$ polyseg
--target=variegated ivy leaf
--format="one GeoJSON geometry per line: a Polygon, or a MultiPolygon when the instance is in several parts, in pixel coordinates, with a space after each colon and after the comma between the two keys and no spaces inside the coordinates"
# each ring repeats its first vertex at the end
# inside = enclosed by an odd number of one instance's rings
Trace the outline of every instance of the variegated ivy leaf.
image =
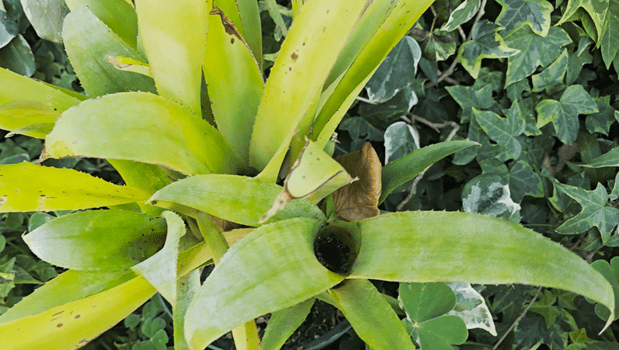
{"type": "Polygon", "coordinates": [[[596,133],[600,133],[607,136],[610,130],[610,126],[615,123],[615,115],[617,112],[610,104],[610,95],[594,98],[594,100],[597,104],[599,112],[591,114],[587,116],[585,121],[586,129],[592,134],[596,133]]]}
{"type": "Polygon", "coordinates": [[[609,199],[609,195],[603,185],[599,183],[595,190],[589,191],[579,187],[570,186],[555,182],[555,186],[559,187],[564,193],[578,202],[582,207],[582,211],[562,224],[557,229],[558,233],[569,234],[579,234],[595,226],[599,229],[604,243],[609,239],[611,232],[619,222],[619,209],[607,205],[609,199]]]}
{"type": "Polygon", "coordinates": [[[505,152],[499,159],[503,161],[510,159],[517,159],[522,151],[523,145],[521,138],[517,138],[525,131],[525,121],[520,112],[518,103],[514,103],[511,109],[507,111],[507,118],[502,118],[494,112],[488,111],[479,111],[473,107],[473,115],[480,126],[489,137],[503,148],[505,152]]]}
{"type": "Polygon", "coordinates": [[[495,22],[504,27],[507,33],[522,26],[527,25],[537,34],[545,37],[550,29],[551,19],[550,15],[554,8],[552,4],[544,0],[496,0],[502,6],[502,10],[495,22]]]}
{"type": "Polygon", "coordinates": [[[559,57],[549,66],[545,70],[539,74],[532,75],[533,89],[532,91],[537,92],[545,90],[546,94],[550,95],[560,90],[564,85],[563,79],[566,73],[569,61],[567,49],[565,49],[559,57]]]}
{"type": "Polygon", "coordinates": [[[419,137],[417,131],[413,129],[413,127],[401,121],[391,124],[385,131],[384,137],[385,141],[385,163],[395,160],[411,152],[420,148],[419,137]]]}
{"type": "Polygon", "coordinates": [[[573,16],[579,8],[583,8],[589,15],[595,27],[595,31],[599,34],[603,32],[604,19],[609,6],[609,0],[569,0],[565,9],[562,17],[556,25],[559,25],[567,21],[572,21],[573,16]]]}
{"type": "Polygon", "coordinates": [[[453,31],[459,26],[467,22],[474,17],[474,16],[479,10],[480,4],[480,0],[465,0],[451,13],[448,21],[442,26],[440,30],[445,31],[453,31]]]}
{"type": "Polygon", "coordinates": [[[463,123],[468,122],[472,113],[472,107],[481,110],[491,109],[496,103],[492,97],[492,85],[487,85],[483,86],[478,89],[470,86],[456,85],[458,86],[450,86],[446,88],[447,91],[451,96],[460,106],[462,110],[460,117],[460,121],[463,123]]]}
{"type": "Polygon", "coordinates": [[[508,58],[508,65],[505,84],[506,87],[525,78],[534,73],[538,66],[545,67],[549,65],[561,54],[563,46],[572,43],[572,41],[568,34],[560,27],[551,27],[546,37],[539,36],[528,26],[523,26],[503,36],[505,43],[508,47],[519,50],[519,53],[508,58]]]}
{"type": "Polygon", "coordinates": [[[539,102],[535,108],[538,114],[537,127],[540,128],[548,123],[552,122],[558,138],[565,144],[570,145],[576,140],[579,128],[579,123],[578,114],[590,114],[599,112],[596,102],[591,97],[587,91],[580,85],[572,85],[565,90],[559,101],[547,99],[539,102]]]}
{"type": "Polygon", "coordinates": [[[506,44],[498,33],[502,27],[487,20],[482,20],[474,26],[472,33],[472,40],[465,43],[459,48],[458,56],[463,67],[476,79],[481,68],[481,60],[484,58],[503,58],[516,55],[520,50],[512,48],[506,44]]]}
{"type": "Polygon", "coordinates": [[[484,329],[494,336],[498,335],[493,321],[492,315],[485,302],[483,296],[468,283],[451,283],[446,283],[454,292],[456,296],[456,304],[453,310],[449,311],[448,315],[454,315],[458,316],[464,320],[468,329],[477,328],[484,329]]]}
{"type": "Polygon", "coordinates": [[[421,57],[421,49],[415,40],[411,37],[405,36],[392,50],[378,68],[366,86],[369,99],[374,102],[381,103],[386,101],[393,97],[396,93],[412,83],[415,77],[417,66],[421,57]]]}
{"type": "Polygon", "coordinates": [[[465,185],[462,192],[463,206],[463,211],[467,212],[478,213],[498,217],[517,222],[520,220],[520,205],[516,203],[511,199],[509,185],[505,178],[495,174],[490,175],[481,175],[474,178],[465,185]]]}

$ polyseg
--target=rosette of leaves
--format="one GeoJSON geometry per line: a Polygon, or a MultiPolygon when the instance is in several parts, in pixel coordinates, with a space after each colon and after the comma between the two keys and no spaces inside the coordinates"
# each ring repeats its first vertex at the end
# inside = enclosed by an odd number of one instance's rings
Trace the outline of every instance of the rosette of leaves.
{"type": "Polygon", "coordinates": [[[107,159],[119,172],[127,186],[116,185],[71,169],[56,169],[28,163],[0,165],[0,212],[19,212],[96,209],[72,213],[47,222],[23,237],[33,252],[46,262],[69,269],[31,294],[0,317],[0,338],[9,349],[70,349],[80,347],[127,316],[157,291],[172,304],[175,349],[201,349],[231,329],[238,349],[278,349],[316,297],[340,307],[360,336],[374,349],[413,349],[412,341],[396,314],[398,307],[374,288],[368,279],[409,282],[464,281],[475,283],[526,283],[575,291],[609,308],[613,319],[614,299],[612,286],[584,261],[564,248],[514,223],[470,213],[427,212],[379,214],[378,206],[392,191],[441,158],[476,144],[469,141],[455,141],[421,148],[382,167],[370,145],[336,161],[325,150],[338,123],[378,66],[431,1],[339,1],[315,0],[295,6],[294,17],[266,83],[263,78],[259,12],[255,1],[174,1],[163,6],[154,0],[123,1],[66,0],[70,13],[63,18],[62,39],[87,96],[1,70],[1,84],[12,88],[0,91],[0,128],[46,140],[42,158],[89,157],[107,159]],[[268,312],[275,315],[261,342],[253,319],[268,312]],[[201,266],[217,264],[203,285],[198,278],[201,266]],[[276,184],[281,174],[283,186],[276,184]]]}

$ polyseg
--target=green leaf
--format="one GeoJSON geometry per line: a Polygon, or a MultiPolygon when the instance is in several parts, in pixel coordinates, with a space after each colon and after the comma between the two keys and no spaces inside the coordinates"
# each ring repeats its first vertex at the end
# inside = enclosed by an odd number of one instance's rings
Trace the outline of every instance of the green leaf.
{"type": "MultiPolygon", "coordinates": [[[[401,115],[407,115],[418,102],[418,98],[411,85],[410,85],[399,91],[393,98],[383,103],[379,104],[360,103],[359,108],[359,114],[364,121],[357,120],[361,126],[374,130],[375,128],[372,124],[366,125],[368,120],[375,124],[377,129],[382,129],[400,120],[401,115]]],[[[354,117],[346,120],[338,127],[343,128],[342,126],[350,120],[360,117],[354,117]]],[[[352,132],[351,137],[353,138],[353,142],[357,142],[352,132]]]]}
{"type": "Polygon", "coordinates": [[[490,175],[481,175],[474,178],[466,183],[462,191],[462,203],[464,212],[478,213],[503,218],[509,220],[518,222],[520,218],[520,205],[512,200],[510,195],[510,191],[507,179],[495,174],[490,175]]]}
{"type": "Polygon", "coordinates": [[[88,157],[130,160],[152,164],[162,165],[185,174],[216,173],[235,173],[237,159],[219,132],[205,121],[190,112],[182,106],[162,97],[147,93],[134,92],[108,95],[99,99],[85,101],[75,108],[65,112],[57,121],[53,131],[46,138],[46,146],[41,158],[88,157]],[[152,150],[163,150],[156,153],[152,150]],[[89,117],[97,114],[97,118],[89,117]]]}
{"type": "Polygon", "coordinates": [[[9,69],[18,74],[30,77],[35,73],[36,67],[34,56],[28,43],[24,37],[20,34],[19,34],[9,42],[10,43],[0,50],[0,66],[9,69]]]}
{"type": "Polygon", "coordinates": [[[610,309],[614,310],[614,296],[612,287],[603,276],[593,270],[583,259],[556,243],[533,231],[516,224],[488,216],[468,213],[419,211],[386,214],[356,222],[361,232],[361,249],[351,272],[350,278],[364,278],[406,282],[463,281],[481,284],[503,284],[516,283],[545,286],[575,292],[601,302],[610,309]]]}
{"type": "Polygon", "coordinates": [[[61,31],[63,20],[69,12],[67,5],[62,0],[21,0],[24,12],[35,30],[38,36],[44,39],[59,43],[62,43],[61,31]]]}
{"type": "Polygon", "coordinates": [[[349,279],[329,291],[359,337],[375,350],[399,349],[406,350],[415,348],[410,338],[395,312],[383,296],[370,281],[359,279],[349,279]]]}
{"type": "Polygon", "coordinates": [[[534,73],[538,66],[545,67],[549,65],[561,54],[563,46],[571,43],[572,41],[567,33],[559,27],[551,27],[546,38],[535,34],[529,26],[523,26],[503,36],[505,43],[509,48],[520,50],[519,53],[508,58],[508,65],[505,84],[506,87],[523,79],[534,73]]]}
{"type": "Polygon", "coordinates": [[[602,241],[605,243],[608,239],[612,231],[619,221],[619,209],[607,205],[609,196],[604,186],[600,182],[594,191],[588,191],[580,187],[570,186],[555,182],[555,185],[561,189],[566,194],[578,202],[582,207],[582,211],[562,224],[557,229],[558,233],[569,234],[579,234],[594,226],[598,228],[602,236],[602,241]]]}
{"type": "Polygon", "coordinates": [[[201,115],[201,103],[200,96],[202,75],[200,73],[204,58],[206,41],[208,14],[206,1],[192,0],[170,3],[166,6],[159,6],[158,0],[139,0],[134,3],[139,20],[138,24],[140,35],[157,89],[158,94],[182,105],[198,117],[201,115]]]}
{"type": "MultiPolygon", "coordinates": [[[[458,345],[464,343],[468,336],[468,332],[465,323],[460,317],[451,315],[445,315],[424,322],[418,325],[416,331],[417,335],[416,337],[420,345],[420,349],[445,350],[453,349],[452,344],[458,345]]],[[[409,322],[407,319],[405,322],[409,322]]]]}
{"type": "Polygon", "coordinates": [[[561,316],[561,309],[555,305],[557,298],[552,291],[544,290],[544,291],[540,298],[531,306],[530,311],[540,314],[544,318],[547,328],[550,329],[554,325],[557,318],[561,316]]]}
{"type": "Polygon", "coordinates": [[[606,153],[590,161],[585,164],[579,164],[579,166],[590,168],[616,167],[619,166],[619,147],[615,147],[606,153]]]}
{"type": "Polygon", "coordinates": [[[563,80],[567,70],[569,59],[567,48],[562,53],[551,65],[544,69],[542,73],[533,75],[532,78],[533,87],[532,91],[535,92],[545,91],[547,95],[551,95],[557,92],[563,88],[564,84],[563,80]]]}
{"type": "Polygon", "coordinates": [[[236,326],[244,323],[264,314],[293,306],[334,286],[345,278],[328,270],[319,263],[314,253],[313,242],[320,223],[314,219],[297,218],[274,223],[257,228],[230,248],[197,293],[187,312],[185,322],[185,337],[193,348],[203,348],[236,326]]]}
{"type": "Polygon", "coordinates": [[[559,101],[547,99],[539,102],[535,108],[538,114],[537,127],[540,128],[548,123],[552,122],[558,137],[563,143],[569,145],[575,142],[577,137],[579,126],[578,114],[591,114],[599,111],[596,103],[589,94],[581,85],[573,85],[568,87],[562,95],[559,101]]]}
{"type": "Polygon", "coordinates": [[[286,341],[303,322],[310,312],[315,300],[313,297],[298,304],[285,309],[280,310],[273,313],[266,328],[264,335],[261,341],[262,349],[267,350],[280,350],[286,341]]]}
{"type": "Polygon", "coordinates": [[[502,27],[487,20],[482,20],[476,24],[472,31],[472,40],[468,41],[461,45],[458,54],[460,62],[473,78],[477,78],[481,67],[481,61],[485,58],[501,58],[510,57],[516,55],[520,50],[513,48],[505,43],[502,37],[497,33],[502,27]]]}
{"type": "Polygon", "coordinates": [[[2,186],[0,205],[0,212],[37,211],[69,210],[91,208],[145,201],[148,197],[149,193],[137,188],[115,185],[85,173],[81,173],[72,169],[63,169],[40,166],[31,163],[25,162],[20,164],[0,165],[0,186],[2,186]]]}
{"type": "Polygon", "coordinates": [[[65,19],[63,29],[63,37],[68,55],[75,70],[80,78],[80,82],[89,96],[93,98],[116,92],[133,91],[156,92],[153,79],[144,75],[132,72],[119,70],[109,63],[106,56],[114,57],[121,56],[141,60],[141,56],[129,44],[124,41],[115,33],[100,19],[91,12],[88,7],[84,6],[70,13],[65,19]]]}
{"type": "Polygon", "coordinates": [[[592,63],[593,57],[590,52],[590,47],[594,42],[587,36],[581,36],[577,47],[575,48],[573,54],[569,55],[569,60],[566,77],[566,84],[569,85],[573,84],[577,79],[580,74],[584,65],[587,64],[592,63]]]}
{"type": "Polygon", "coordinates": [[[382,193],[379,200],[379,204],[382,203],[391,192],[401,185],[412,179],[420,173],[426,168],[439,160],[459,150],[476,145],[478,144],[471,141],[463,140],[461,141],[452,141],[431,145],[412,152],[396,160],[385,165],[382,170],[382,193]]]}
{"type": "Polygon", "coordinates": [[[540,175],[533,171],[533,170],[529,164],[522,160],[518,160],[510,165],[509,176],[509,184],[511,196],[516,203],[520,203],[525,195],[533,197],[544,197],[543,187],[544,188],[540,175]]]}
{"type": "Polygon", "coordinates": [[[201,287],[200,279],[201,271],[197,269],[188,274],[179,278],[176,282],[176,286],[177,296],[176,305],[173,311],[174,342],[177,350],[191,350],[184,335],[185,323],[185,318],[186,312],[197,291],[201,287]]]}
{"type": "Polygon", "coordinates": [[[36,256],[54,265],[77,270],[119,270],[126,269],[145,260],[154,254],[162,247],[166,230],[163,220],[143,214],[130,211],[110,210],[98,210],[81,212],[60,217],[41,226],[22,237],[36,256]]]}
{"type": "Polygon", "coordinates": [[[594,24],[595,31],[598,35],[602,33],[604,23],[605,15],[609,7],[609,0],[569,0],[562,17],[556,25],[560,25],[565,22],[571,19],[572,16],[582,7],[587,13],[589,18],[594,24]]]}
{"type": "Polygon", "coordinates": [[[619,1],[615,0],[609,0],[608,7],[604,20],[603,28],[600,37],[602,57],[607,69],[609,68],[619,49],[619,39],[615,34],[619,28],[619,1]]]}
{"type": "Polygon", "coordinates": [[[497,336],[493,317],[487,305],[483,296],[474,288],[468,283],[447,283],[454,292],[456,296],[456,304],[453,310],[449,311],[449,315],[454,315],[459,317],[465,322],[467,329],[480,328],[485,330],[494,336],[497,336]]]}
{"type": "Polygon", "coordinates": [[[83,6],[88,6],[89,10],[126,43],[130,45],[133,49],[137,49],[137,18],[135,10],[131,4],[125,0],[64,0],[71,11],[75,11],[83,6]]]}
{"type": "Polygon", "coordinates": [[[258,63],[254,58],[247,43],[242,38],[223,13],[219,12],[209,15],[209,26],[203,70],[213,113],[218,129],[245,163],[248,162],[249,145],[254,122],[264,87],[264,83],[258,63]]]}
{"type": "Polygon", "coordinates": [[[475,16],[479,10],[480,4],[480,0],[465,0],[455,9],[450,13],[449,20],[442,26],[440,30],[448,32],[453,31],[459,26],[467,22],[475,16]]]}
{"type": "MultiPolygon", "coordinates": [[[[280,186],[254,178],[238,176],[214,174],[210,175],[199,175],[180,180],[160,190],[147,201],[154,205],[166,207],[166,202],[176,203],[202,211],[226,220],[250,226],[257,226],[261,225],[260,221],[271,207],[275,199],[282,190],[280,186]]],[[[316,206],[305,200],[294,200],[267,221],[267,223],[294,217],[302,216],[320,219],[325,217],[316,206]]]]}
{"type": "Polygon", "coordinates": [[[161,214],[167,223],[167,234],[163,248],[153,255],[138,264],[131,267],[132,270],[145,278],[162,295],[163,295],[174,308],[176,306],[177,298],[176,279],[177,281],[177,265],[179,249],[179,241],[186,231],[185,224],[181,218],[174,212],[167,211],[161,214]]]}
{"type": "Polygon", "coordinates": [[[543,37],[547,36],[551,23],[551,13],[554,9],[552,4],[544,0],[500,0],[496,1],[503,7],[495,22],[505,28],[506,32],[510,32],[513,30],[525,25],[529,26],[533,32],[543,37]]]}
{"type": "Polygon", "coordinates": [[[407,314],[417,323],[438,317],[452,310],[456,304],[456,295],[448,285],[441,282],[435,283],[401,283],[399,289],[399,298],[402,302],[407,314]]]}
{"type": "Polygon", "coordinates": [[[9,350],[46,348],[52,350],[61,350],[81,347],[126,317],[157,292],[142,278],[137,276],[131,271],[105,272],[86,272],[69,270],[38,289],[9,310],[0,317],[0,339],[11,339],[9,350]],[[50,337],[54,337],[54,341],[50,343],[50,337]]]}
{"type": "Polygon", "coordinates": [[[383,141],[384,139],[383,133],[364,119],[360,117],[352,117],[342,122],[339,128],[348,131],[349,134],[352,140],[351,147],[351,151],[355,151],[361,149],[363,145],[366,141],[383,141]]]}
{"type": "Polygon", "coordinates": [[[493,89],[491,85],[485,85],[479,88],[468,86],[456,85],[458,86],[450,86],[446,88],[447,91],[455,101],[459,104],[462,109],[460,120],[463,123],[469,121],[472,113],[472,108],[475,108],[479,110],[483,110],[490,109],[496,102],[493,100],[492,95],[493,89]]]}
{"type": "Polygon", "coordinates": [[[398,92],[412,83],[414,79],[421,56],[421,49],[416,41],[412,37],[405,36],[390,52],[369,80],[365,87],[370,101],[377,103],[382,103],[392,98],[398,92]]]}
{"type": "Polygon", "coordinates": [[[419,141],[419,136],[412,126],[400,121],[392,124],[385,130],[384,138],[385,142],[385,164],[395,160],[420,148],[419,141]]]}
{"type": "MultiPolygon", "coordinates": [[[[610,264],[606,261],[601,259],[593,262],[591,266],[603,275],[613,287],[615,294],[615,313],[619,312],[619,307],[617,306],[619,303],[619,257],[614,257],[610,260],[610,264]]],[[[603,305],[596,304],[595,311],[598,316],[603,319],[607,319],[609,316],[609,310],[602,306],[603,305]]],[[[615,320],[619,317],[615,316],[615,320]]]]}
{"type": "Polygon", "coordinates": [[[7,15],[6,11],[0,11],[0,48],[6,46],[19,32],[19,28],[17,23],[7,15]]]}
{"type": "Polygon", "coordinates": [[[596,133],[600,133],[607,136],[610,130],[610,126],[615,123],[615,110],[610,104],[610,96],[608,95],[606,96],[600,97],[592,99],[597,103],[597,105],[599,112],[591,114],[586,117],[585,124],[587,130],[592,134],[596,133]]]}
{"type": "Polygon", "coordinates": [[[474,118],[490,139],[494,141],[506,150],[505,158],[501,158],[502,162],[508,159],[517,159],[522,151],[523,146],[521,141],[517,137],[523,133],[525,129],[525,121],[521,114],[519,104],[514,102],[511,109],[507,112],[507,118],[502,118],[494,112],[488,111],[479,111],[474,108],[472,110],[474,118]]]}
{"type": "Polygon", "coordinates": [[[55,109],[43,103],[32,100],[11,100],[0,105],[0,122],[1,127],[12,131],[12,133],[22,133],[39,138],[43,138],[53,127],[55,120],[61,115],[55,109]],[[47,130],[43,132],[34,131],[34,127],[38,125],[45,125],[47,130]]]}

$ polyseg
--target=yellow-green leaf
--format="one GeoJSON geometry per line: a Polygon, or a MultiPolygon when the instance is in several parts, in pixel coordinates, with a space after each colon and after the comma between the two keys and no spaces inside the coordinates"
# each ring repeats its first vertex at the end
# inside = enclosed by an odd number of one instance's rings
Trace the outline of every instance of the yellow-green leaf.
{"type": "MultiPolygon", "coordinates": [[[[362,49],[348,70],[344,74],[337,86],[317,113],[312,140],[316,140],[319,146],[325,146],[348,109],[372,75],[390,51],[400,40],[434,0],[401,0],[395,2],[396,6],[392,10],[389,6],[389,14],[377,30],[368,30],[358,26],[355,30],[362,31],[363,34],[353,34],[353,36],[371,35],[371,39],[366,42],[360,38],[350,43],[350,50],[357,52],[353,47],[363,42],[362,49]]],[[[382,21],[383,15],[380,11],[371,11],[367,12],[379,17],[372,21],[366,20],[374,26],[382,21]]],[[[369,5],[371,6],[385,6],[383,5],[369,5]]]]}
{"type": "MultiPolygon", "coordinates": [[[[165,239],[166,229],[164,220],[144,214],[126,210],[97,210],[80,212],[60,217],[46,223],[24,236],[23,239],[35,255],[41,259],[55,265],[70,269],[91,271],[98,270],[124,270],[147,259],[157,252],[163,245],[165,239]]],[[[176,266],[170,266],[175,270],[176,266]]]]}
{"type": "Polygon", "coordinates": [[[19,99],[5,102],[0,105],[0,128],[13,131],[14,134],[21,133],[40,138],[44,138],[46,133],[40,132],[32,126],[42,124],[49,125],[53,125],[60,114],[57,110],[50,106],[39,101],[19,99]]]}
{"type": "Polygon", "coordinates": [[[203,69],[213,113],[218,129],[230,144],[237,154],[247,163],[249,150],[250,139],[264,84],[259,67],[250,50],[248,45],[243,39],[230,19],[220,10],[216,8],[209,16],[209,25],[203,69]]]}
{"type": "MultiPolygon", "coordinates": [[[[36,101],[49,107],[53,110],[59,113],[77,104],[81,101],[79,98],[67,94],[56,88],[47,85],[39,81],[22,76],[0,67],[0,80],[3,86],[10,86],[10,88],[0,90],[0,103],[4,105],[7,101],[28,99],[26,100],[36,101]]],[[[87,98],[82,95],[82,100],[87,98]]],[[[4,125],[0,124],[3,129],[4,125]]],[[[5,122],[0,120],[1,123],[5,122]]]]}
{"type": "Polygon", "coordinates": [[[235,173],[237,159],[226,142],[218,131],[208,123],[174,102],[154,94],[134,92],[109,95],[96,100],[84,101],[77,107],[63,113],[56,123],[54,130],[47,135],[43,158],[88,157],[130,160],[146,163],[162,165],[185,174],[216,173],[235,173]]]}
{"type": "Polygon", "coordinates": [[[201,0],[191,0],[167,2],[163,7],[159,0],[135,0],[140,35],[151,69],[159,95],[169,98],[179,103],[196,115],[200,117],[201,109],[200,94],[202,77],[201,70],[204,56],[207,30],[207,1],[201,0]]]}
{"type": "Polygon", "coordinates": [[[414,346],[409,335],[395,312],[379,291],[368,280],[350,279],[329,291],[348,320],[359,336],[363,340],[375,350],[387,350],[391,349],[414,350],[414,346]]]}
{"type": "Polygon", "coordinates": [[[272,161],[270,173],[277,172],[282,162],[289,144],[294,134],[303,122],[311,121],[324,84],[332,67],[335,63],[349,36],[357,24],[361,16],[367,8],[369,1],[349,0],[336,1],[326,0],[315,0],[305,4],[302,11],[295,19],[295,24],[291,27],[269,76],[258,111],[250,146],[250,165],[261,171],[272,161]]]}
{"type": "Polygon", "coordinates": [[[26,162],[18,164],[0,165],[0,212],[41,211],[70,210],[92,208],[144,201],[148,199],[149,193],[138,188],[114,185],[96,177],[70,169],[64,169],[40,166],[26,162]]]}
{"type": "Polygon", "coordinates": [[[187,312],[185,322],[185,337],[194,349],[203,349],[210,343],[233,328],[266,313],[275,311],[295,305],[332,287],[343,280],[344,276],[333,273],[321,265],[314,255],[313,242],[320,224],[317,220],[305,218],[298,218],[278,222],[258,228],[231,247],[198,292],[187,312]]]}
{"type": "MultiPolygon", "coordinates": [[[[151,197],[147,202],[161,207],[168,208],[167,202],[175,203],[196,209],[226,220],[250,226],[259,226],[261,218],[265,215],[282,189],[280,186],[254,178],[230,175],[211,174],[207,175],[199,175],[177,181],[160,190],[151,197]]],[[[325,218],[319,208],[305,200],[298,200],[292,202],[266,222],[272,222],[284,219],[301,216],[320,219],[325,218]]]]}
{"type": "Polygon", "coordinates": [[[483,284],[509,284],[514,283],[544,286],[566,290],[583,295],[601,303],[614,312],[614,297],[613,288],[607,280],[577,255],[540,234],[514,223],[488,216],[470,213],[417,211],[387,214],[357,222],[362,232],[361,249],[352,270],[351,277],[406,282],[465,282],[483,284]]]}
{"type": "Polygon", "coordinates": [[[179,240],[186,233],[185,224],[181,218],[173,212],[167,211],[162,214],[167,223],[167,234],[164,247],[154,255],[142,262],[132,267],[132,270],[139,274],[148,280],[150,284],[154,286],[160,294],[164,296],[173,307],[176,307],[177,295],[176,283],[177,277],[177,265],[179,249],[179,240]]]}
{"type": "Polygon", "coordinates": [[[130,271],[108,272],[89,272],[67,271],[50,282],[38,289],[0,317],[0,339],[4,340],[2,345],[3,349],[10,350],[38,349],[55,350],[75,349],[83,346],[120,321],[155,294],[155,289],[144,279],[130,271]]]}

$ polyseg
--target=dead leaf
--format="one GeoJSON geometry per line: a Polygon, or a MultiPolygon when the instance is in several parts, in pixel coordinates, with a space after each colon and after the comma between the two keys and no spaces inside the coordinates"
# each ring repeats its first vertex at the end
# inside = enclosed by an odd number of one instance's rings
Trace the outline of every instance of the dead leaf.
{"type": "Polygon", "coordinates": [[[382,165],[376,152],[368,141],[366,142],[361,150],[347,154],[336,159],[346,170],[352,177],[360,179],[341,188],[334,192],[335,213],[341,218],[348,221],[355,221],[379,215],[378,203],[382,190],[381,179],[382,165]]]}

